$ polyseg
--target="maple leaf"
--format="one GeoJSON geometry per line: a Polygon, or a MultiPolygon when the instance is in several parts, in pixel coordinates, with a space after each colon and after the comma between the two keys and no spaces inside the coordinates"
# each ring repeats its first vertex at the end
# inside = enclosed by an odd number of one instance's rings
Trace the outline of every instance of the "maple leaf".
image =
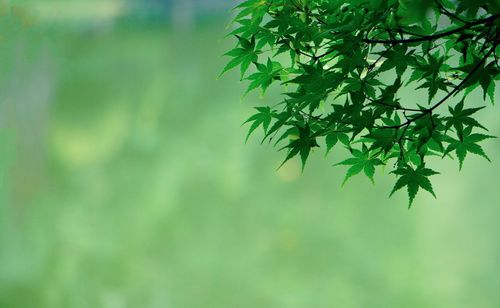
{"type": "Polygon", "coordinates": [[[415,169],[408,164],[393,171],[392,173],[400,176],[397,181],[390,194],[391,197],[396,191],[406,186],[409,198],[409,208],[411,207],[415,197],[420,187],[421,188],[431,193],[435,197],[436,197],[431,184],[428,177],[439,173],[431,169],[427,168],[422,164],[415,169]]]}
{"type": "Polygon", "coordinates": [[[307,125],[303,127],[298,126],[299,135],[297,139],[291,140],[288,145],[280,149],[281,150],[286,148],[289,150],[286,158],[279,167],[283,166],[288,160],[299,154],[301,159],[302,165],[302,170],[304,169],[307,159],[312,148],[318,147],[318,145],[315,137],[312,135],[310,127],[307,125]]]}
{"type": "Polygon", "coordinates": [[[370,157],[370,153],[366,147],[364,147],[363,151],[355,149],[352,149],[352,153],[353,157],[336,164],[337,165],[344,165],[351,166],[347,171],[346,175],[343,181],[342,185],[344,185],[350,177],[360,173],[362,171],[364,171],[365,175],[374,183],[375,166],[382,165],[384,164],[381,159],[374,157],[370,157]]]}
{"type": "Polygon", "coordinates": [[[482,147],[477,143],[484,140],[497,137],[493,136],[483,134],[472,133],[472,126],[467,126],[463,131],[462,136],[458,136],[460,139],[455,139],[451,137],[448,140],[450,143],[444,152],[443,157],[454,150],[459,160],[459,169],[462,169],[463,163],[467,154],[468,153],[472,153],[480,156],[484,158],[489,161],[491,161],[484,151],[482,147]]]}

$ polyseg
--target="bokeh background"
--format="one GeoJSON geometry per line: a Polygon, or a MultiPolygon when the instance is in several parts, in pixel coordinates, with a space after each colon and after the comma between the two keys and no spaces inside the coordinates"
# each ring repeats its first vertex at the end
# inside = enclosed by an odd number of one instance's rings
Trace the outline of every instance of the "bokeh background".
{"type": "MultiPolygon", "coordinates": [[[[387,198],[395,177],[377,173],[375,187],[364,177],[355,177],[341,189],[345,169],[331,166],[343,158],[342,150],[325,157],[323,148],[315,152],[302,175],[298,161],[293,160],[277,171],[284,154],[254,138],[244,145],[246,128],[239,125],[252,113],[251,107],[274,103],[280,91],[275,87],[264,99],[255,94],[241,99],[245,86],[234,71],[216,80],[226,60],[220,56],[235,42],[224,38],[236,1],[218,0],[4,0],[0,2],[0,302],[1,308],[127,308],[170,307],[178,308],[311,307],[500,307],[500,140],[489,140],[484,146],[494,163],[470,156],[459,173],[457,162],[437,159],[432,166],[443,174],[432,178],[438,199],[421,192],[410,211],[404,191],[387,198]]],[[[500,135],[498,107],[490,106],[479,116],[492,135],[500,135]]],[[[471,99],[482,105],[478,92],[471,99]]]]}

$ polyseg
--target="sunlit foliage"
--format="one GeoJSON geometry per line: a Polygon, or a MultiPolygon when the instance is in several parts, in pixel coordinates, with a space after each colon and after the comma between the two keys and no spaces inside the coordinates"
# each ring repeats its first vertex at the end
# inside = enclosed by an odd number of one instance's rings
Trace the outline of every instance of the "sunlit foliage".
{"type": "Polygon", "coordinates": [[[263,141],[271,142],[287,152],[284,162],[298,155],[304,167],[312,149],[324,145],[327,152],[340,146],[348,149],[353,156],[337,164],[349,166],[345,180],[363,171],[373,182],[375,170],[383,166],[398,178],[391,194],[402,188],[407,187],[410,207],[420,187],[435,195],[429,177],[438,173],[425,164],[430,156],[457,158],[461,169],[468,152],[489,159],[478,142],[492,138],[474,116],[485,106],[479,106],[487,100],[494,104],[495,84],[499,71],[497,55],[500,36],[500,3],[495,0],[444,0],[428,1],[391,0],[387,1],[373,0],[337,1],[325,0],[247,0],[237,6],[233,32],[229,34],[237,39],[237,45],[225,54],[231,58],[222,73],[239,67],[241,79],[248,81],[248,92],[259,89],[264,92],[274,83],[283,89],[282,100],[271,106],[257,107],[257,112],[246,121],[249,125],[249,136],[261,126],[264,132],[263,141]],[[423,102],[412,97],[402,97],[401,93],[406,87],[425,90],[428,98],[423,102]],[[477,87],[483,92],[483,102],[471,101],[468,95],[477,87]]]}

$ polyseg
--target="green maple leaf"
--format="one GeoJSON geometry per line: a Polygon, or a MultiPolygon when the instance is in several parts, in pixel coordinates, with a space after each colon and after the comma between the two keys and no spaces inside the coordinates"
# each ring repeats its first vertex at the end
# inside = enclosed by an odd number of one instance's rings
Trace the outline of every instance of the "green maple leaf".
{"type": "Polygon", "coordinates": [[[282,68],[280,63],[271,61],[268,57],[267,65],[256,63],[257,70],[259,71],[255,73],[246,78],[252,81],[249,85],[245,94],[246,94],[255,89],[260,87],[262,89],[262,93],[265,93],[266,89],[270,86],[274,79],[279,79],[282,68]]]}
{"type": "Polygon", "coordinates": [[[247,142],[250,136],[259,126],[263,127],[265,133],[267,133],[268,128],[272,120],[272,118],[274,114],[270,107],[256,107],[257,113],[253,115],[249,118],[242,124],[245,124],[251,122],[253,122],[252,123],[247,134],[245,142],[247,142]]]}
{"type": "Polygon", "coordinates": [[[443,148],[441,140],[442,138],[441,134],[438,129],[440,126],[441,121],[438,117],[431,114],[427,114],[427,115],[415,120],[415,125],[412,129],[412,134],[416,137],[416,141],[414,144],[416,152],[420,154],[425,154],[427,150],[427,146],[432,146],[432,143],[436,145],[435,149],[442,152],[443,148]]]}
{"type": "Polygon", "coordinates": [[[446,130],[450,129],[453,125],[458,135],[458,136],[462,136],[463,132],[463,126],[479,127],[485,130],[488,130],[484,126],[480,124],[477,120],[469,116],[486,107],[482,107],[472,108],[463,109],[464,105],[464,100],[461,100],[454,108],[448,107],[449,111],[452,116],[446,118],[446,130]]]}
{"type": "Polygon", "coordinates": [[[379,73],[389,70],[396,67],[396,72],[398,76],[402,76],[410,64],[415,64],[415,59],[414,61],[413,54],[414,50],[407,52],[407,48],[405,46],[397,45],[393,47],[393,50],[385,50],[376,54],[383,55],[386,59],[382,64],[378,70],[379,73]]]}
{"type": "Polygon", "coordinates": [[[255,36],[250,41],[245,38],[238,36],[239,44],[242,48],[235,48],[226,53],[225,55],[233,57],[227,64],[219,76],[221,76],[226,72],[231,69],[239,65],[240,66],[241,78],[242,78],[252,62],[256,62],[258,59],[258,54],[261,52],[255,50],[255,36]]]}
{"type": "Polygon", "coordinates": [[[316,138],[312,133],[310,128],[307,124],[304,126],[297,126],[299,134],[298,138],[290,141],[288,145],[280,149],[281,150],[285,149],[285,148],[289,150],[286,158],[279,167],[283,166],[286,162],[295,156],[299,154],[301,159],[302,165],[302,169],[303,171],[308,157],[312,148],[319,147],[317,143],[316,138]]]}
{"type": "Polygon", "coordinates": [[[381,159],[375,157],[371,157],[370,153],[366,147],[364,147],[363,151],[356,149],[352,149],[352,155],[354,156],[334,165],[343,165],[352,166],[348,169],[342,184],[343,186],[347,181],[347,180],[353,176],[358,174],[362,171],[364,171],[365,175],[374,183],[375,166],[382,165],[384,164],[381,159]]]}
{"type": "Polygon", "coordinates": [[[439,77],[434,78],[436,79],[429,79],[418,87],[415,89],[427,88],[428,90],[428,101],[431,102],[432,100],[436,95],[438,91],[438,90],[447,91],[450,84],[446,79],[439,77]]]}
{"type": "Polygon", "coordinates": [[[449,138],[448,142],[450,142],[443,155],[443,157],[454,150],[459,160],[459,169],[461,169],[465,158],[468,153],[472,153],[480,156],[484,158],[489,161],[491,161],[484,151],[482,147],[477,143],[484,140],[497,137],[488,135],[476,133],[472,134],[472,126],[467,126],[463,131],[462,136],[457,139],[450,137],[449,138]]]}
{"type": "Polygon", "coordinates": [[[253,36],[260,31],[261,27],[260,26],[260,20],[251,18],[247,19],[241,19],[237,20],[237,23],[241,25],[241,26],[237,28],[228,34],[228,36],[231,35],[238,37],[239,36],[246,38],[252,37],[253,36]]]}
{"type": "Polygon", "coordinates": [[[491,9],[496,9],[497,13],[500,8],[500,3],[499,5],[498,1],[493,0],[463,0],[459,1],[456,2],[458,2],[457,13],[461,13],[464,12],[466,13],[468,17],[472,17],[476,16],[478,12],[482,7],[487,6],[491,6],[491,9]]]}
{"type": "Polygon", "coordinates": [[[259,0],[250,0],[241,3],[233,9],[235,10],[239,10],[239,12],[234,19],[235,20],[239,20],[245,17],[250,16],[254,19],[261,18],[265,15],[266,11],[266,7],[267,3],[265,1],[259,0]]]}
{"type": "Polygon", "coordinates": [[[473,91],[477,86],[481,86],[483,93],[483,98],[485,101],[488,95],[493,105],[494,103],[495,79],[500,72],[495,61],[491,62],[488,64],[484,63],[478,66],[477,65],[483,60],[475,55],[473,55],[473,63],[462,66],[457,69],[467,74],[472,74],[463,86],[467,88],[465,92],[466,95],[473,91]]]}
{"type": "Polygon", "coordinates": [[[375,150],[380,148],[386,154],[391,150],[396,142],[395,138],[397,130],[392,128],[390,129],[377,129],[373,130],[370,134],[366,135],[366,138],[369,138],[373,140],[370,150],[375,150]]]}
{"type": "Polygon", "coordinates": [[[431,102],[439,90],[447,91],[448,87],[450,84],[445,78],[440,77],[440,73],[449,69],[449,65],[446,63],[447,57],[441,56],[437,53],[433,55],[429,54],[426,62],[423,58],[419,58],[418,64],[409,81],[407,82],[409,83],[415,80],[425,80],[425,82],[416,89],[424,88],[428,89],[429,102],[431,102]]]}
{"type": "Polygon", "coordinates": [[[338,142],[339,141],[345,145],[349,143],[349,138],[347,134],[342,132],[338,132],[334,131],[327,134],[325,140],[327,148],[325,155],[327,155],[331,150],[338,142]]]}
{"type": "Polygon", "coordinates": [[[403,166],[391,172],[400,176],[390,194],[391,197],[396,191],[406,186],[409,198],[409,208],[410,208],[419,189],[419,187],[431,193],[435,197],[436,197],[431,184],[428,177],[439,173],[426,167],[423,163],[415,169],[408,165],[403,166]]]}

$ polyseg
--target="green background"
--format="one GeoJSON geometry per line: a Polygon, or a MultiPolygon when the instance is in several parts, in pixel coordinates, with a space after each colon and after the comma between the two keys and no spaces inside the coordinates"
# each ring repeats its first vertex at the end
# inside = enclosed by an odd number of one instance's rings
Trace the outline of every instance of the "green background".
{"type": "MultiPolygon", "coordinates": [[[[431,167],[442,173],[432,178],[437,199],[424,192],[418,195],[411,211],[404,191],[387,198],[396,177],[377,172],[375,186],[364,176],[355,177],[341,188],[345,168],[331,166],[345,157],[339,149],[324,158],[324,146],[313,153],[303,174],[297,159],[276,170],[285,155],[268,144],[260,145],[259,134],[244,145],[246,127],[239,126],[252,112],[251,107],[276,103],[280,89],[274,86],[263,99],[257,93],[242,99],[245,86],[235,71],[216,79],[226,61],[221,56],[235,41],[224,38],[231,15],[226,1],[212,1],[215,8],[200,0],[192,5],[165,5],[161,14],[138,1],[41,1],[4,1],[0,6],[0,277],[0,308],[56,307],[179,307],[239,307],[500,307],[500,182],[500,141],[491,139],[483,144],[493,163],[469,155],[460,173],[456,161],[436,159],[431,167]]],[[[493,135],[500,135],[497,106],[490,106],[478,116],[493,135]]],[[[481,92],[470,97],[481,105],[481,92]]],[[[416,98],[411,88],[407,97],[416,98]]]]}

